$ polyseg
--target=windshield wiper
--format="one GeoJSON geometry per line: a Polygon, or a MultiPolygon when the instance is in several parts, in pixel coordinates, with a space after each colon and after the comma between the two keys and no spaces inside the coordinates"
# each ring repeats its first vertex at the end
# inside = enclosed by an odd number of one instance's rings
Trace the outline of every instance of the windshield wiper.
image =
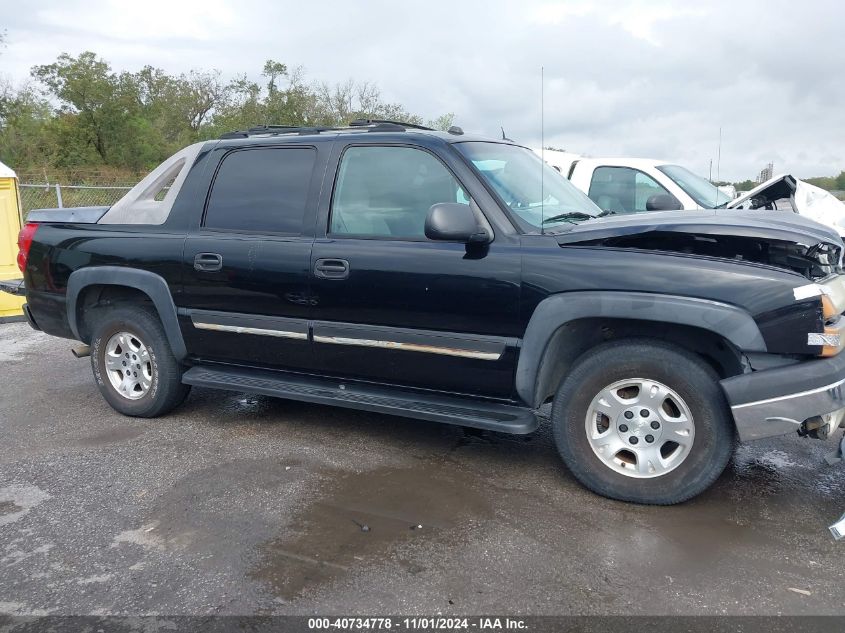
{"type": "Polygon", "coordinates": [[[543,220],[543,224],[560,221],[568,221],[572,222],[574,220],[586,220],[604,217],[609,215],[616,214],[616,212],[611,210],[604,210],[594,216],[580,211],[567,212],[550,217],[543,220]]]}
{"type": "Polygon", "coordinates": [[[570,212],[563,213],[547,218],[543,219],[543,224],[551,223],[553,222],[568,221],[574,223],[575,220],[588,220],[597,217],[580,211],[572,211],[570,212]]]}

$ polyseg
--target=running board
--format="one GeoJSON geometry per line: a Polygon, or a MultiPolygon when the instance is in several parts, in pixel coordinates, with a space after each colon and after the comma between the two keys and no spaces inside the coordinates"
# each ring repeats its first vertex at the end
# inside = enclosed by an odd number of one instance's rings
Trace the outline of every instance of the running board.
{"type": "Polygon", "coordinates": [[[526,434],[535,431],[539,422],[531,409],[464,398],[396,390],[373,385],[353,383],[261,370],[196,366],[184,373],[182,383],[195,386],[259,394],[320,404],[338,406],[513,434],[526,434]]]}

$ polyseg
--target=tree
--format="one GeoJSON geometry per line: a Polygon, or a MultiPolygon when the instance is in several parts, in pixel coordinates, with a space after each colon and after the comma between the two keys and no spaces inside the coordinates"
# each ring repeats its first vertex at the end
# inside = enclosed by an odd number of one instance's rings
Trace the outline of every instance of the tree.
{"type": "Polygon", "coordinates": [[[756,183],[750,179],[744,181],[733,183],[736,190],[739,191],[748,191],[755,187],[756,183]]]}
{"type": "Polygon", "coordinates": [[[222,83],[220,71],[215,70],[210,72],[192,71],[187,75],[181,75],[177,83],[178,89],[180,112],[190,129],[197,132],[215,110],[225,103],[228,95],[228,88],[222,83]]]}
{"type": "MultiPolygon", "coordinates": [[[[221,133],[262,124],[302,126],[340,126],[358,118],[390,119],[422,124],[423,118],[409,112],[402,104],[385,101],[375,83],[350,79],[336,84],[309,82],[303,70],[269,58],[264,64],[258,82],[245,73],[225,82],[219,70],[195,70],[177,75],[149,65],[136,72],[114,71],[108,62],[89,50],[76,56],[63,53],[52,63],[31,68],[33,82],[18,89],[0,79],[0,158],[15,164],[20,170],[58,167],[105,166],[138,170],[151,168],[185,145],[205,139],[218,137],[221,133]]],[[[455,116],[450,112],[428,121],[430,127],[446,130],[451,126],[455,116]]],[[[6,33],[0,32],[0,50],[6,33]]]]}
{"type": "Polygon", "coordinates": [[[113,73],[108,63],[100,59],[93,52],[85,51],[76,58],[62,53],[54,64],[35,66],[32,70],[33,77],[43,83],[61,103],[59,114],[76,114],[79,126],[83,133],[79,136],[93,145],[104,163],[108,162],[115,134],[127,124],[130,114],[128,110],[130,105],[124,98],[120,78],[113,73]]]}
{"type": "Polygon", "coordinates": [[[446,113],[428,122],[428,127],[442,131],[446,131],[453,126],[455,117],[454,113],[446,113]]]}
{"type": "Polygon", "coordinates": [[[832,177],[828,177],[815,177],[803,179],[808,183],[821,188],[828,191],[836,189],[836,179],[832,177]]]}
{"type": "Polygon", "coordinates": [[[17,89],[8,81],[2,80],[0,84],[0,160],[5,163],[18,166],[45,165],[55,163],[57,151],[56,144],[49,137],[47,126],[52,120],[50,105],[31,84],[25,84],[17,89]]]}
{"type": "Polygon", "coordinates": [[[268,59],[265,63],[263,70],[262,75],[268,78],[268,82],[267,87],[268,91],[268,95],[271,99],[277,90],[276,80],[281,77],[287,75],[287,67],[285,64],[268,59]]]}

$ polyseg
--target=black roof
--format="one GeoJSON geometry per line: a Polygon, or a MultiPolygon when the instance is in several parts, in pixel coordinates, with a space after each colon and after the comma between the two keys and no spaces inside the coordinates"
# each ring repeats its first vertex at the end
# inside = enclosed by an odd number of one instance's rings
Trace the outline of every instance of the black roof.
{"type": "Polygon", "coordinates": [[[327,135],[333,136],[378,133],[391,136],[395,140],[406,138],[405,134],[415,136],[419,139],[423,137],[448,143],[471,140],[490,141],[512,144],[512,142],[465,134],[461,128],[454,126],[447,131],[440,131],[418,124],[399,121],[375,119],[357,119],[344,126],[307,126],[263,125],[251,127],[245,130],[237,130],[220,135],[219,140],[248,140],[260,143],[263,140],[281,139],[280,137],[327,135]]]}
{"type": "Polygon", "coordinates": [[[410,123],[403,121],[392,121],[384,119],[357,119],[344,126],[333,126],[259,125],[243,130],[236,130],[220,135],[219,140],[272,138],[283,136],[311,136],[330,133],[334,135],[376,132],[387,133],[417,133],[440,138],[446,142],[462,140],[500,140],[465,135],[462,129],[454,125],[445,132],[414,123],[410,123]]]}
{"type": "MultiPolygon", "coordinates": [[[[317,126],[260,125],[243,130],[232,131],[221,135],[220,139],[243,138],[254,136],[276,136],[286,134],[310,135],[330,131],[339,131],[357,129],[375,132],[392,131],[404,131],[409,129],[425,131],[436,131],[432,128],[408,122],[376,119],[357,119],[352,121],[346,126],[341,127],[317,126]]],[[[453,127],[453,134],[463,134],[462,129],[453,127]]]]}

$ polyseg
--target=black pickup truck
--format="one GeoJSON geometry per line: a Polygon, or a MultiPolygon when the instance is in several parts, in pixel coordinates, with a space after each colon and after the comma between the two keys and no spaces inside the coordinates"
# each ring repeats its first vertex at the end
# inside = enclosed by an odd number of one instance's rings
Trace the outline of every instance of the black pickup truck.
{"type": "Polygon", "coordinates": [[[33,328],[88,344],[95,381],[106,400],[122,414],[147,417],[165,414],[183,401],[192,385],[264,394],[523,435],[538,428],[537,409],[549,401],[555,441],[568,468],[586,487],[611,498],[654,504],[678,503],[703,491],[722,473],[736,442],[789,433],[828,439],[842,423],[845,395],[843,243],[832,231],[792,213],[715,210],[608,215],[528,149],[510,142],[471,137],[455,127],[445,134],[394,122],[359,121],[345,128],[260,127],[191,146],[169,158],[112,207],[33,211],[21,233],[19,262],[24,280],[4,288],[26,295],[26,314],[33,328]]]}

